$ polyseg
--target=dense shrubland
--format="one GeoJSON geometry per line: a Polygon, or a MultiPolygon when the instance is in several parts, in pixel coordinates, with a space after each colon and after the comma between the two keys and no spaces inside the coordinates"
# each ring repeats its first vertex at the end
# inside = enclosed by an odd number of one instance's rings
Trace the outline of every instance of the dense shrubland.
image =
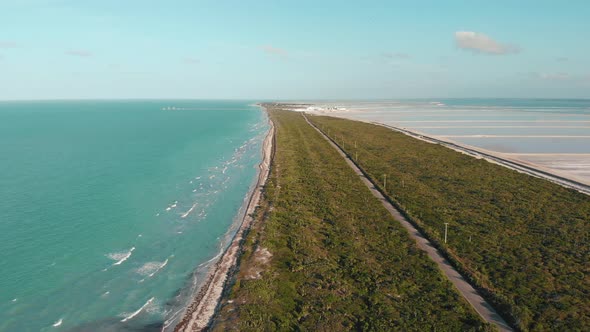
{"type": "Polygon", "coordinates": [[[376,182],[383,183],[383,176],[387,174],[387,187],[380,186],[398,206],[404,209],[406,213],[471,281],[480,287],[491,301],[522,330],[546,331],[590,331],[590,197],[547,181],[523,174],[483,160],[474,158],[438,145],[421,141],[378,125],[328,117],[309,116],[310,120],[325,131],[354,158],[358,157],[358,163],[376,182]],[[443,243],[444,223],[449,223],[448,244],[443,243]]]}
{"type": "Polygon", "coordinates": [[[226,295],[214,324],[213,330],[249,330],[253,331],[290,330],[332,331],[355,330],[384,331],[473,331],[490,329],[464,300],[423,252],[419,250],[399,223],[394,220],[337,153],[299,114],[271,108],[269,112],[277,128],[275,155],[262,204],[257,213],[257,221],[247,236],[235,281],[226,295]]]}

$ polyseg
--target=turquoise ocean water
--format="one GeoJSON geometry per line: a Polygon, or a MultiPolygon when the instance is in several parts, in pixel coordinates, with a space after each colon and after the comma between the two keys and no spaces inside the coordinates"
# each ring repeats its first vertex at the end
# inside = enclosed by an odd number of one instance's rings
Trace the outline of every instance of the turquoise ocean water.
{"type": "Polygon", "coordinates": [[[164,100],[160,101],[70,101],[0,102],[0,331],[116,331],[159,330],[184,307],[206,272],[234,233],[246,197],[254,182],[261,157],[261,144],[268,127],[265,114],[248,102],[164,100]]]}

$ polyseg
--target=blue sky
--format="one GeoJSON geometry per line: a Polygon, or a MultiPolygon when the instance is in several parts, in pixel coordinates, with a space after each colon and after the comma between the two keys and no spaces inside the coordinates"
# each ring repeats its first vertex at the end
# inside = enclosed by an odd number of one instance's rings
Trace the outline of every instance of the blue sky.
{"type": "Polygon", "coordinates": [[[0,0],[0,99],[129,98],[336,99],[468,97],[511,97],[590,98],[590,1],[215,1],[108,1],[0,0]]]}

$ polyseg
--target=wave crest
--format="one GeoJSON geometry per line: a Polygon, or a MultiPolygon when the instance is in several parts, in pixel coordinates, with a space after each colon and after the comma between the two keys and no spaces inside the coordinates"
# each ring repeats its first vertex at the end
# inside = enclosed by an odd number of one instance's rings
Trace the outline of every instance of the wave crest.
{"type": "Polygon", "coordinates": [[[126,261],[132,254],[132,253],[135,249],[135,247],[132,247],[129,251],[125,252],[120,252],[108,254],[107,256],[111,259],[117,261],[112,265],[119,265],[126,261]]]}

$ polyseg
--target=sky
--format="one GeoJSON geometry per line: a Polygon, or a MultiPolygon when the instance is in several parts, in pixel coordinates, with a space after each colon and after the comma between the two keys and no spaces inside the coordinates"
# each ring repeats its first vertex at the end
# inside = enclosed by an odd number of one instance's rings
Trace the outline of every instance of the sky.
{"type": "Polygon", "coordinates": [[[546,1],[539,0],[497,1],[277,1],[193,1],[105,0],[98,1],[16,0],[0,0],[0,100],[138,98],[251,99],[291,100],[324,99],[469,98],[590,98],[590,0],[546,1]]]}

